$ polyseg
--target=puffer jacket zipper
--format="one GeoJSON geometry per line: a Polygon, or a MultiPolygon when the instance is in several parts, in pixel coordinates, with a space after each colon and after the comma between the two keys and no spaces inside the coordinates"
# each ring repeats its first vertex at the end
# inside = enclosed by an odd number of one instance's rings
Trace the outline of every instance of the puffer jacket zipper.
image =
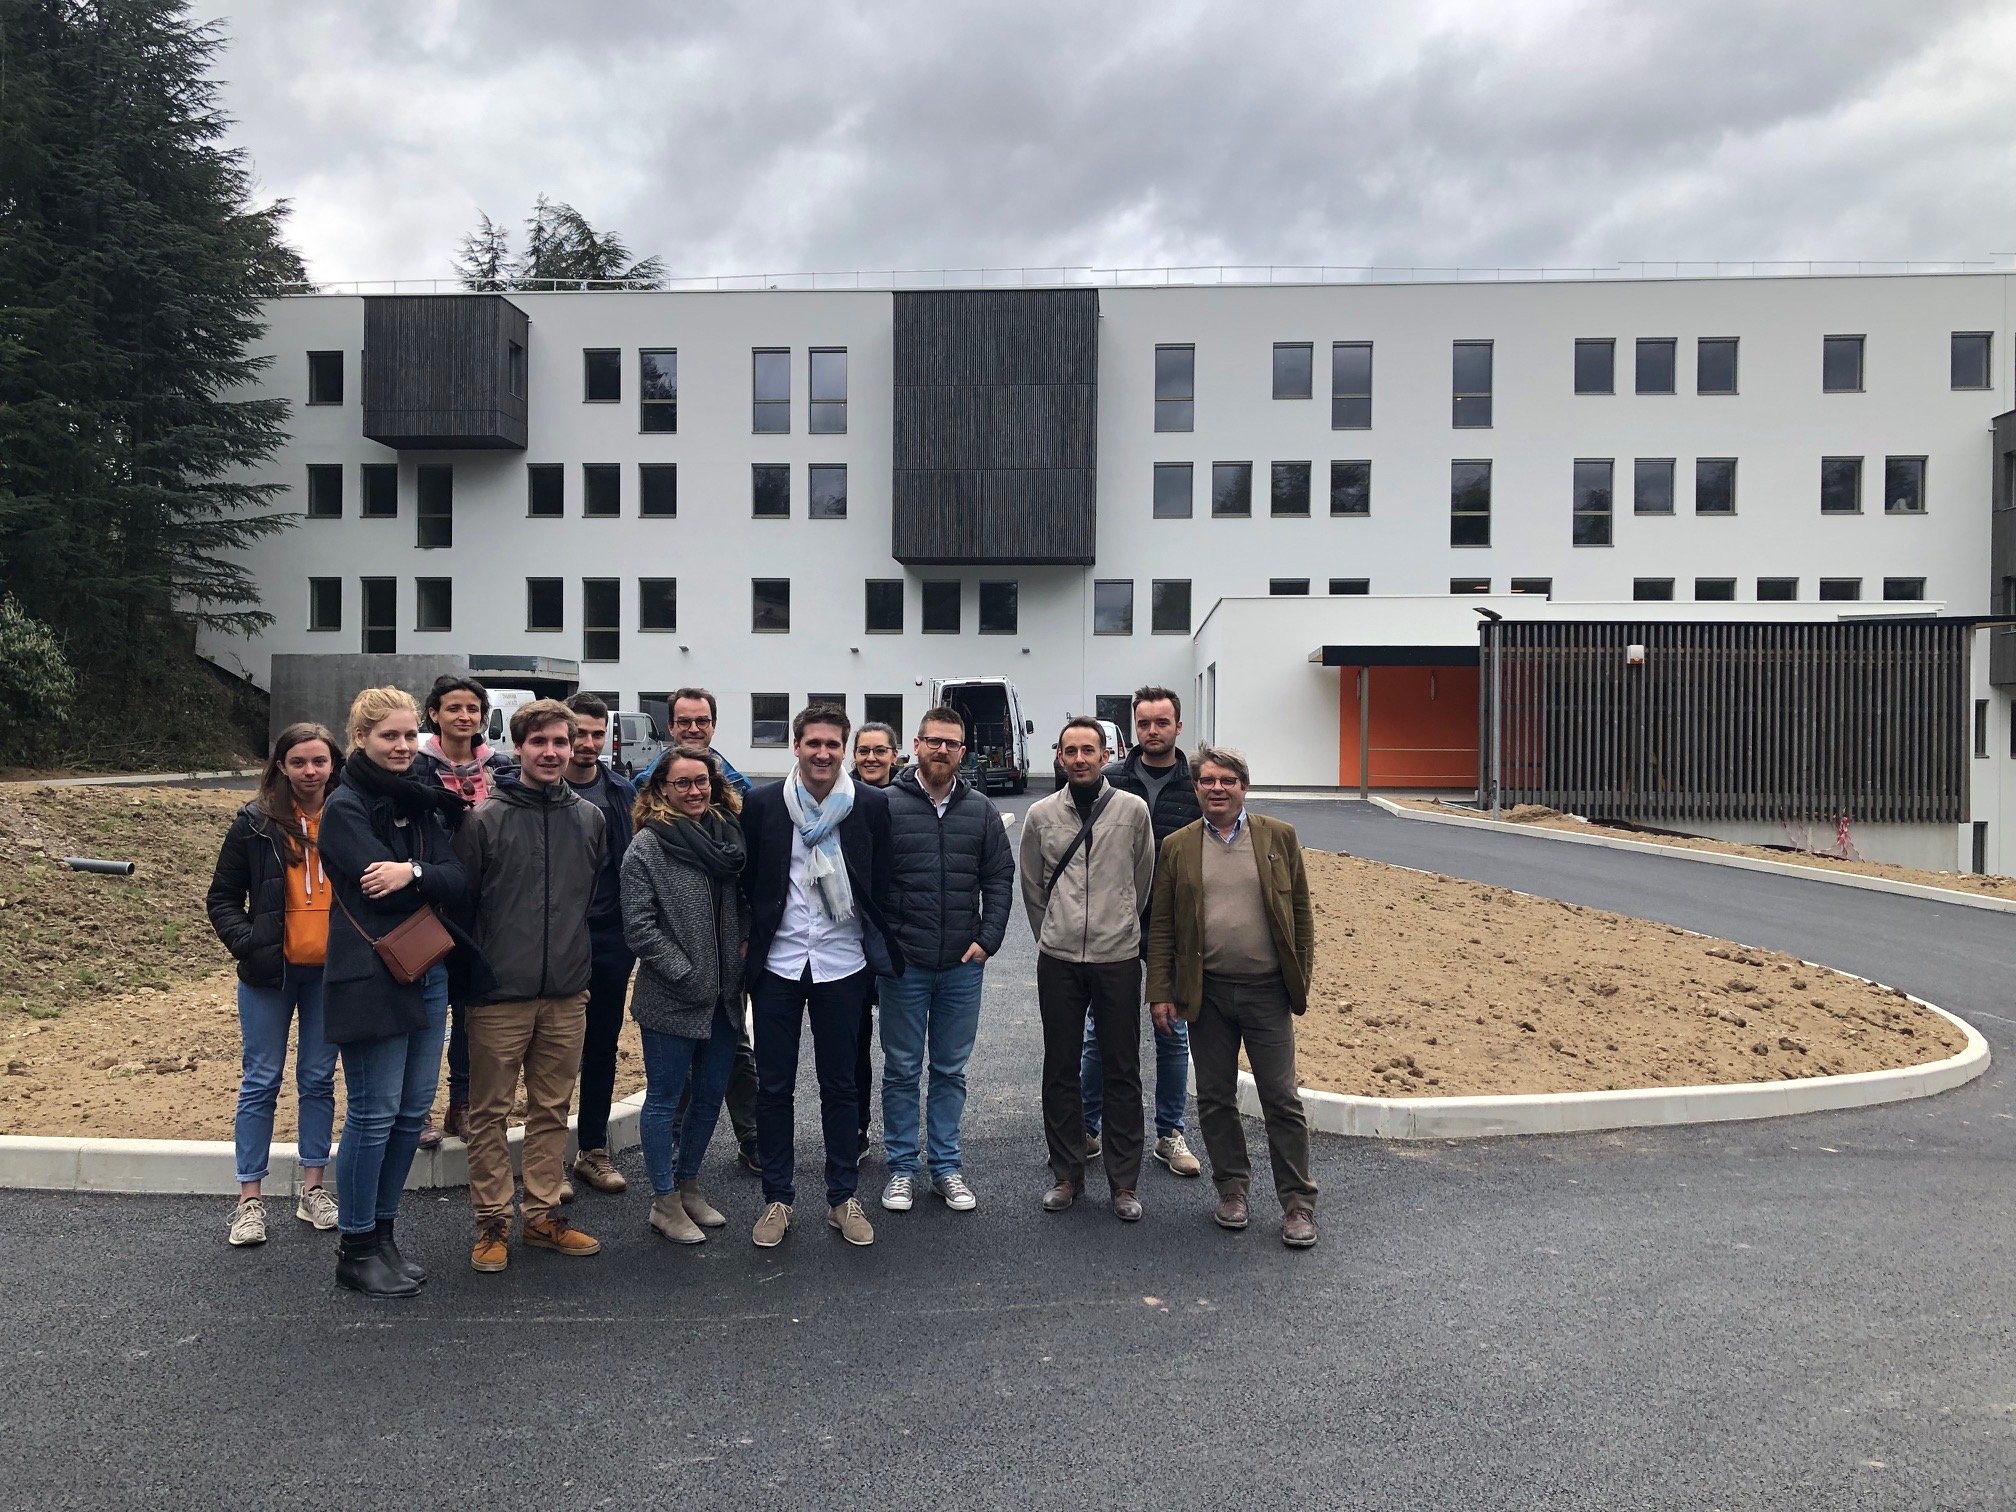
{"type": "Polygon", "coordinates": [[[542,997],[553,996],[549,985],[551,880],[550,871],[550,793],[541,793],[542,832],[542,957],[540,991],[542,997]]]}

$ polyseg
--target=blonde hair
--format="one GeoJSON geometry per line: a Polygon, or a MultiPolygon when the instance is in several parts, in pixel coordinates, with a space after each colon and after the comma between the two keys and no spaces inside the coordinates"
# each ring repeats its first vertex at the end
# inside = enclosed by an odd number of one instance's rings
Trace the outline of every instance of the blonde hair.
{"type": "Polygon", "coordinates": [[[413,698],[405,690],[392,686],[363,689],[357,694],[350,709],[347,725],[352,750],[357,749],[366,734],[379,723],[395,714],[404,713],[413,715],[417,721],[419,711],[413,698]]]}

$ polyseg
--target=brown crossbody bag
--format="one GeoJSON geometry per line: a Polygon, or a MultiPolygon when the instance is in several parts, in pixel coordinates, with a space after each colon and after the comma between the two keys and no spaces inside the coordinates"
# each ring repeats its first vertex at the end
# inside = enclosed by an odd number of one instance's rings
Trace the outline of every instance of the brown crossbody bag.
{"type": "Polygon", "coordinates": [[[332,893],[338,906],[355,929],[369,943],[397,982],[408,985],[416,983],[451,953],[456,943],[431,906],[424,904],[386,934],[375,938],[365,931],[332,887],[332,893]]]}

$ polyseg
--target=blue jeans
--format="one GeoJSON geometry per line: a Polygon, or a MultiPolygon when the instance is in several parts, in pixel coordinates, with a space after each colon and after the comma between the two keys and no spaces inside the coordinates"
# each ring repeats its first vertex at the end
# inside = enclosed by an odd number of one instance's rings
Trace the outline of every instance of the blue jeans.
{"type": "Polygon", "coordinates": [[[724,1004],[717,1001],[708,1037],[703,1040],[639,1027],[647,1085],[639,1120],[639,1136],[654,1195],[663,1196],[696,1179],[720,1112],[738,1048],[739,1030],[724,1004]],[[691,1095],[681,1118],[679,1104],[690,1083],[691,1095]]]}
{"type": "Polygon", "coordinates": [[[977,1038],[984,964],[970,961],[937,971],[911,966],[902,977],[879,979],[883,1055],[883,1132],[889,1175],[915,1175],[919,1167],[919,1085],[928,1047],[930,1077],[927,1114],[929,1170],[933,1178],[961,1170],[960,1125],[967,1096],[966,1067],[977,1038]]]}
{"type": "Polygon", "coordinates": [[[814,983],[808,971],[796,982],[762,969],[750,985],[758,1090],[756,1113],[764,1202],[795,1202],[795,1094],[803,1026],[810,1020],[825,1149],[825,1184],[828,1207],[837,1206],[856,1193],[860,1139],[857,1118],[856,1063],[862,1013],[875,976],[867,968],[832,982],[814,983]]]}
{"type": "Polygon", "coordinates": [[[295,1072],[298,1103],[298,1149],[300,1165],[316,1170],[328,1165],[333,1129],[336,1049],[323,1039],[323,972],[321,966],[304,966],[286,965],[281,987],[267,988],[238,983],[237,998],[243,1048],[241,1080],[234,1124],[235,1162],[239,1183],[264,1181],[268,1174],[276,1103],[284,1071],[290,1028],[298,1009],[299,1025],[295,1072]]]}
{"type": "MultiPolygon", "coordinates": [[[[1179,1018],[1172,1033],[1154,1030],[1156,1063],[1155,1120],[1157,1139],[1185,1132],[1185,1106],[1188,1093],[1189,1063],[1189,1037],[1187,1024],[1179,1018]]],[[[1088,1016],[1081,1059],[1081,1087],[1086,1135],[1096,1137],[1100,1128],[1103,1103],[1100,1053],[1093,1024],[1088,1016]]]]}
{"type": "Polygon", "coordinates": [[[372,1231],[378,1221],[395,1218],[421,1133],[436,1093],[447,1017],[447,968],[437,964],[422,981],[426,1026],[412,1033],[346,1044],[340,1047],[347,1092],[346,1120],[335,1164],[340,1232],[356,1234],[372,1231]]]}

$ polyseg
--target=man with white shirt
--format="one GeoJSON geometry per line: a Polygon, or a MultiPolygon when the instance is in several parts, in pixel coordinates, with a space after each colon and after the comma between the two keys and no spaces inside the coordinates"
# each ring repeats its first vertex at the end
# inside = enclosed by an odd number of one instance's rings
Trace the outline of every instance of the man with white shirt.
{"type": "Polygon", "coordinates": [[[751,914],[747,956],[758,1081],[757,1134],[765,1203],[751,1236],[760,1248],[780,1244],[789,1228],[794,1197],[794,1099],[803,1021],[810,1020],[821,1101],[828,1223],[853,1245],[872,1244],[874,1232],[856,1195],[859,1148],[856,1065],[862,1011],[875,976],[900,977],[905,966],[887,922],[891,849],[887,800],[881,790],[854,782],[843,769],[850,721],[841,709],[815,703],[793,719],[794,770],[781,781],[758,788],[747,798],[741,816],[747,859],[740,883],[751,914]]]}

